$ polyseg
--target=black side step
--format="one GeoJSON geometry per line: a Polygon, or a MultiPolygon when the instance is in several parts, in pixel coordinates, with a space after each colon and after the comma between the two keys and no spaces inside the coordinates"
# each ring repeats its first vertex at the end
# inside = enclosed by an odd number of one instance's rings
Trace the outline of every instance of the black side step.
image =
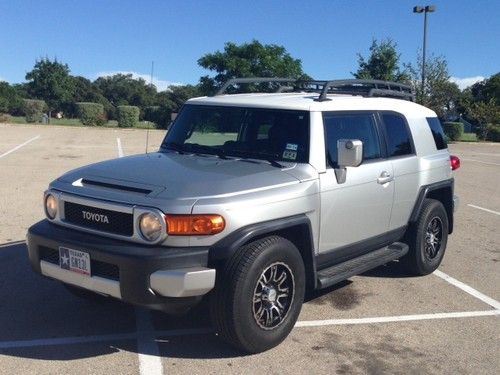
{"type": "Polygon", "coordinates": [[[400,242],[396,242],[388,246],[339,264],[330,267],[317,272],[318,282],[318,288],[324,288],[335,284],[345,280],[351,277],[362,273],[402,257],[408,252],[409,248],[406,244],[400,242]]]}

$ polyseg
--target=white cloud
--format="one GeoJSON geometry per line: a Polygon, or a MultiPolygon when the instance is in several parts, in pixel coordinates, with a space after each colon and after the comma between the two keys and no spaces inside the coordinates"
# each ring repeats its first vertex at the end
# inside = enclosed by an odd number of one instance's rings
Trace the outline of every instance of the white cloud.
{"type": "Polygon", "coordinates": [[[467,77],[463,78],[455,77],[450,77],[450,81],[456,83],[461,90],[462,90],[470,86],[471,86],[477,82],[481,81],[485,79],[485,77],[481,76],[476,76],[472,77],[467,77]]]}
{"type": "MultiPolygon", "coordinates": [[[[100,72],[94,75],[93,79],[97,79],[99,77],[106,77],[111,76],[117,74],[131,74],[134,79],[142,78],[148,83],[150,82],[151,76],[147,74],[144,74],[131,71],[111,71],[107,72],[100,72]]],[[[158,91],[163,91],[167,90],[169,86],[174,86],[183,85],[183,83],[171,81],[166,80],[158,79],[153,76],[153,83],[156,87],[158,91]]]]}

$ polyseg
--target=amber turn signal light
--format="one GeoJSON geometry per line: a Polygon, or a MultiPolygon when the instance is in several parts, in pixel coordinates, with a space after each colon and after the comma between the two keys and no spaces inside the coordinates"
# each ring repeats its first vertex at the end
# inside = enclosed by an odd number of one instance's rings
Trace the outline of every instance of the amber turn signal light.
{"type": "Polygon", "coordinates": [[[209,215],[166,215],[165,219],[167,223],[167,231],[168,235],[211,235],[219,233],[223,231],[225,227],[225,222],[223,217],[219,215],[207,214],[209,215]]]}

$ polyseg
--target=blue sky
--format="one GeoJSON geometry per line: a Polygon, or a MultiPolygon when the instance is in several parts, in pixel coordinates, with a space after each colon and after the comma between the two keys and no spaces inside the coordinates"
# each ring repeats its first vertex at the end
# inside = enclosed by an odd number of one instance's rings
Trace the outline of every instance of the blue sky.
{"type": "MultiPolygon", "coordinates": [[[[390,38],[397,42],[402,61],[413,62],[422,43],[423,15],[412,14],[412,6],[430,3],[404,0],[286,0],[220,0],[138,1],[120,0],[50,1],[0,0],[0,78],[12,83],[23,82],[26,72],[31,70],[36,60],[42,57],[55,58],[68,64],[73,74],[91,78],[116,72],[131,72],[148,77],[154,60],[154,82],[162,89],[169,82],[196,83],[200,76],[209,73],[197,65],[197,59],[206,53],[222,49],[227,41],[241,43],[257,39],[263,43],[284,45],[293,57],[301,59],[305,72],[317,79],[352,77],[349,73],[357,69],[357,52],[367,55],[372,39],[390,38]]],[[[477,77],[487,77],[500,71],[500,0],[433,0],[438,10],[429,16],[428,52],[447,57],[451,77],[473,80],[477,77]]]]}

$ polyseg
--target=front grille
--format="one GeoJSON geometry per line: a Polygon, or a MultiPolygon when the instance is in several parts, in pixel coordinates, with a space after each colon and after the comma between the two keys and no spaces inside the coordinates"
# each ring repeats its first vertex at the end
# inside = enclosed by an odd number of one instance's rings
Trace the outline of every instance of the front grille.
{"type": "Polygon", "coordinates": [[[65,219],[64,220],[69,223],[82,227],[125,236],[133,236],[133,215],[131,214],[114,211],[88,206],[78,204],[71,202],[64,202],[65,219]]]}
{"type": "MultiPolygon", "coordinates": [[[[104,262],[91,259],[91,275],[119,281],[119,269],[116,265],[104,262]]],[[[39,247],[39,255],[40,259],[59,266],[59,251],[57,250],[45,247],[39,247]]]]}

